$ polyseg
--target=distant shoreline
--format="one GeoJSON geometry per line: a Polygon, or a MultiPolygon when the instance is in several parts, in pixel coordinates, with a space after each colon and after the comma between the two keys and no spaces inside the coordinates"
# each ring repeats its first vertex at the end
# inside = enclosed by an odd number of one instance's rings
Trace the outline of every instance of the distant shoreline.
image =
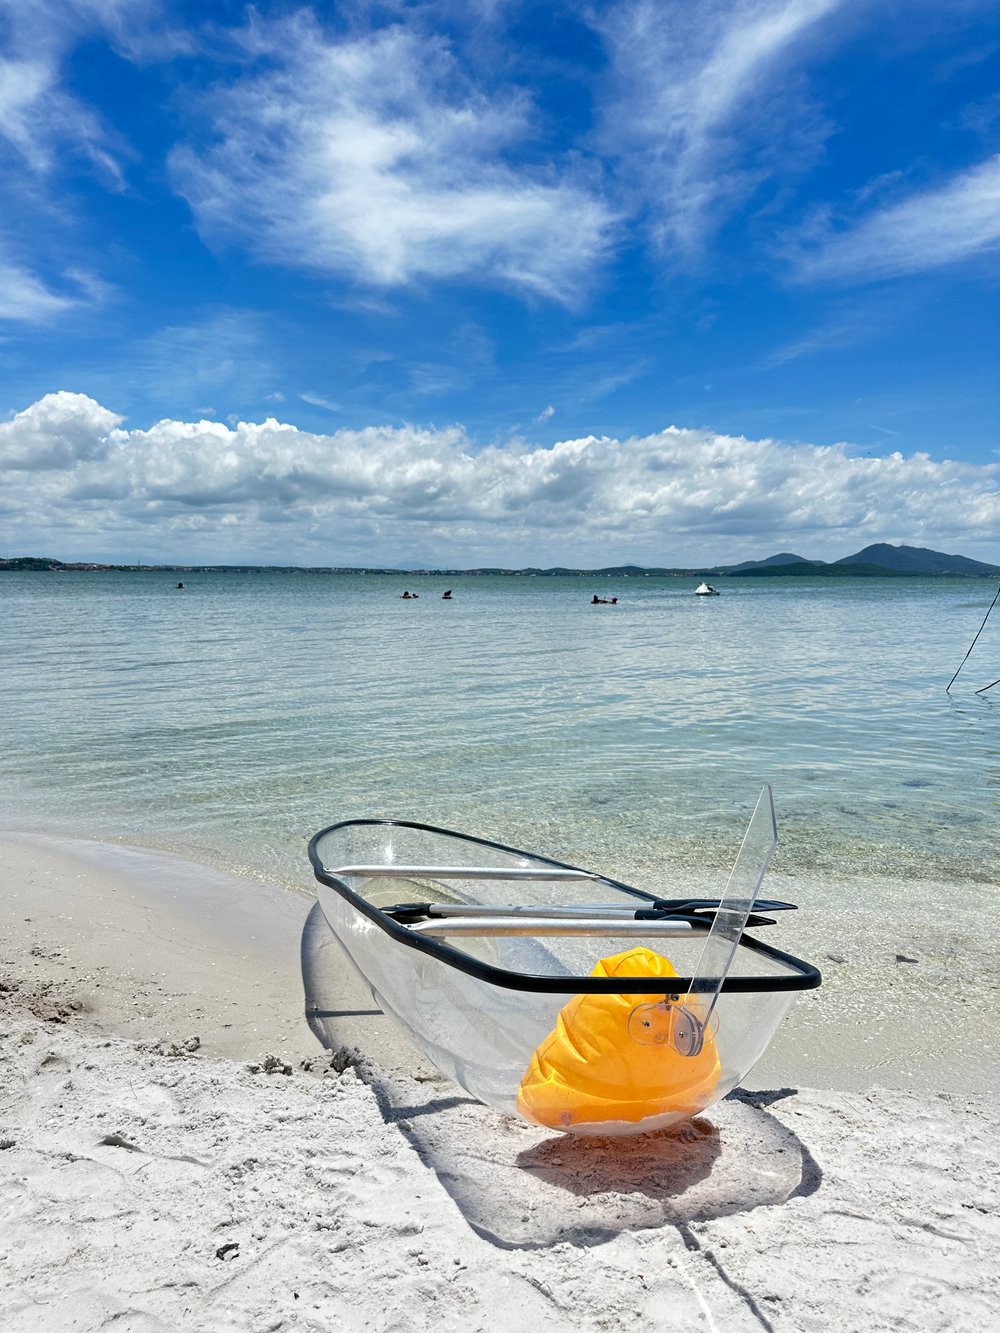
{"type": "Polygon", "coordinates": [[[948,577],[991,578],[1000,576],[1000,568],[959,556],[946,557],[934,552],[925,553],[937,557],[934,567],[898,567],[853,557],[832,563],[774,558],[735,565],[705,565],[692,568],[624,566],[593,568],[551,567],[396,568],[377,566],[307,566],[256,564],[117,564],[87,561],[68,562],[42,557],[18,557],[0,560],[0,572],[37,572],[64,573],[87,572],[160,573],[184,575],[205,574],[229,574],[372,575],[414,579],[424,577],[517,577],[724,578],[818,577],[823,578],[883,578],[948,577]]]}

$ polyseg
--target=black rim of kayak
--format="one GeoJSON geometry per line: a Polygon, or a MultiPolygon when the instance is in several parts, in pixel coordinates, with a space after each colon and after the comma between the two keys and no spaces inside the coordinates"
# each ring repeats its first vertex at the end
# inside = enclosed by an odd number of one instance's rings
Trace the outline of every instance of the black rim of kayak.
{"type": "MultiPolygon", "coordinates": [[[[362,897],[326,868],[317,852],[319,842],[329,834],[345,828],[383,826],[405,828],[455,838],[465,842],[533,860],[557,869],[576,870],[582,869],[541,855],[470,835],[414,821],[385,818],[365,818],[339,821],[322,829],[309,841],[308,853],[317,880],[340,895],[349,904],[383,930],[394,941],[435,958],[441,962],[486,983],[508,990],[544,993],[643,994],[668,995],[691,993],[714,993],[718,988],[718,978],[671,977],[667,985],[662,978],[653,986],[647,977],[548,976],[516,972],[487,964],[438,939],[414,933],[362,897]]],[[[777,975],[725,977],[721,987],[722,994],[798,991],[819,987],[822,974],[812,965],[743,933],[738,944],[789,969],[788,973],[777,975]]],[[[654,895],[601,875],[598,880],[643,902],[655,901],[654,895]]]]}

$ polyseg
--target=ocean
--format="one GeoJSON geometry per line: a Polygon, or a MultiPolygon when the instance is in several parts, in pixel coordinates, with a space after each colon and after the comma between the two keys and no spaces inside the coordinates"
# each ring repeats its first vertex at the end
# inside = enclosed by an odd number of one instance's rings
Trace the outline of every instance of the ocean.
{"type": "Polygon", "coordinates": [[[0,750],[0,817],[10,827],[39,827],[169,850],[291,887],[309,888],[306,840],[325,823],[357,816],[396,816],[440,824],[593,866],[619,877],[654,877],[667,863],[724,876],[762,783],[774,788],[781,839],[774,870],[828,884],[863,876],[998,884],[997,804],[1000,793],[1000,692],[974,694],[1000,674],[1000,612],[991,620],[949,694],[944,691],[997,591],[989,579],[719,580],[719,598],[696,598],[686,578],[152,573],[6,573],[0,576],[5,743],[0,750]],[[592,605],[594,593],[619,603],[592,605]]]}
{"type": "Polygon", "coordinates": [[[247,877],[297,892],[306,915],[314,886],[305,848],[312,833],[341,818],[413,818],[552,856],[661,893],[720,893],[763,783],[773,787],[780,842],[763,892],[800,904],[767,928],[769,941],[821,967],[823,987],[800,998],[755,1075],[764,1087],[799,1078],[817,1087],[905,1086],[991,1091],[1000,1079],[1000,969],[993,933],[1000,881],[1000,691],[974,693],[1000,675],[1000,610],[991,618],[950,693],[945,692],[997,591],[989,579],[719,579],[720,597],[697,598],[691,578],[166,573],[148,571],[1,574],[4,743],[0,750],[0,827],[91,840],[155,884],[203,885],[205,913],[224,921],[228,893],[245,893],[247,877]],[[617,604],[592,605],[595,592],[617,604]]]}

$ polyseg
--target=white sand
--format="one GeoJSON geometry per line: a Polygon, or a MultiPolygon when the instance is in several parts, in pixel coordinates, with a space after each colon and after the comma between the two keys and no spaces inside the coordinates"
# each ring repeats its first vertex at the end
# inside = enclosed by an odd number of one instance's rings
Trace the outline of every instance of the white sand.
{"type": "MultiPolygon", "coordinates": [[[[138,853],[9,835],[0,842],[0,1327],[6,1332],[78,1330],[461,1330],[673,1328],[707,1330],[994,1330],[1000,1328],[1000,1113],[991,1094],[775,1089],[732,1096],[681,1134],[579,1142],[506,1121],[423,1070],[375,1013],[325,1013],[313,1027],[354,1037],[380,1060],[337,1074],[304,1019],[299,949],[311,902],[138,853]]],[[[306,974],[340,966],[314,938],[306,974]]],[[[361,989],[344,980],[342,1009],[372,1010],[361,989]]]]}

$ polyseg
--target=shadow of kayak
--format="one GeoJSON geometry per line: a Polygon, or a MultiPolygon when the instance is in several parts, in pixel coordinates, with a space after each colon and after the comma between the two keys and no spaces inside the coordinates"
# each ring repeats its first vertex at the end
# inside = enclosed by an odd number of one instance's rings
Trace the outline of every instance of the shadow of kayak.
{"type": "Polygon", "coordinates": [[[472,1099],[434,1069],[372,1000],[370,989],[350,961],[316,903],[304,926],[301,951],[307,1022],[338,1068],[353,1067],[374,1093],[387,1124],[402,1135],[454,1201],[465,1221],[479,1236],[504,1249],[540,1249],[566,1242],[582,1247],[606,1243],[623,1232],[690,1224],[780,1204],[818,1189],[822,1174],[805,1145],[766,1109],[772,1100],[795,1095],[793,1090],[732,1094],[708,1113],[673,1129],[629,1137],[562,1136],[501,1114],[472,1099]]]}

